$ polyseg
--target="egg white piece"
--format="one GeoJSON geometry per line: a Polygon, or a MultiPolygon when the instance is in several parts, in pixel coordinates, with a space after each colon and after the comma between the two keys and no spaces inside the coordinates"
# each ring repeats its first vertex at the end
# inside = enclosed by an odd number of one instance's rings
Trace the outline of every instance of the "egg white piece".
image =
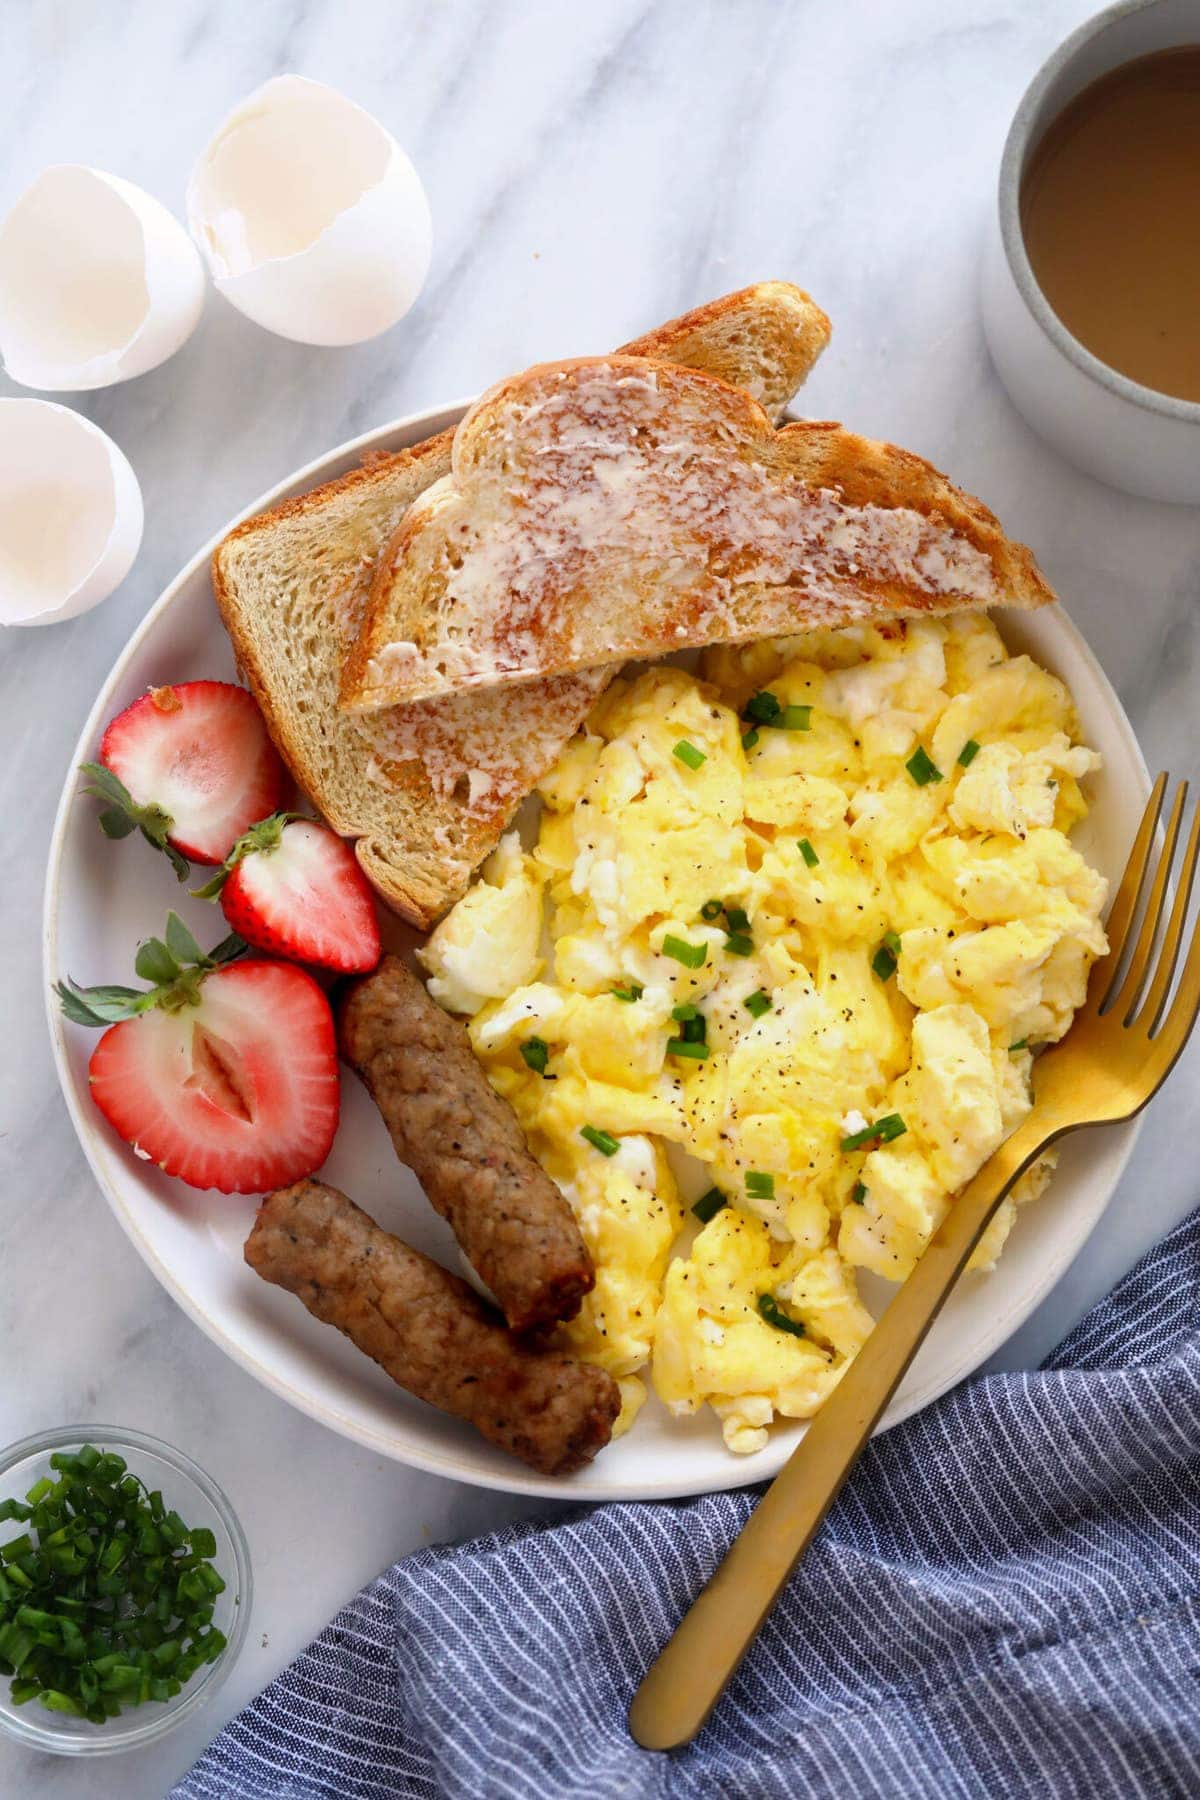
{"type": "Polygon", "coordinates": [[[188,223],[207,260],[215,285],[241,312],[269,330],[296,341],[325,346],[349,345],[372,338],[396,323],[415,302],[428,272],[432,243],[431,215],[420,178],[404,151],[377,120],[338,91],[306,78],[289,74],[271,79],[240,103],[222,123],[195,166],[188,192],[188,223]]]}
{"type": "Polygon", "coordinates": [[[0,226],[0,350],[8,376],[23,386],[51,391],[93,391],[144,373],[170,358],[190,336],[202,312],[205,281],[201,259],[183,227],[154,197],[125,180],[82,165],[62,164],[46,168],[22,194],[0,226]]]}
{"type": "Polygon", "coordinates": [[[77,616],[106,598],[127,575],[139,550],[143,528],[143,504],[139,483],[127,459],[113,441],[92,422],[63,405],[38,399],[0,398],[0,624],[43,625],[77,616]]]}

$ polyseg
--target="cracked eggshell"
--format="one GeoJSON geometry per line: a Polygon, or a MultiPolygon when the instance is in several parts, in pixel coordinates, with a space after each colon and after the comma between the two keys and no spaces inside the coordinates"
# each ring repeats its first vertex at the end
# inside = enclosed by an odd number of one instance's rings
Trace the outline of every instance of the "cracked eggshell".
{"type": "Polygon", "coordinates": [[[205,282],[202,261],[182,225],[152,196],[125,180],[81,165],[61,164],[45,169],[23,193],[0,226],[0,351],[7,374],[21,385],[52,391],[90,391],[145,373],[170,357],[192,334],[203,307],[205,282]]]}
{"type": "Polygon", "coordinates": [[[432,241],[431,215],[420,179],[404,151],[376,119],[336,90],[303,77],[287,75],[270,80],[241,103],[220,126],[195,167],[188,191],[188,222],[207,259],[215,285],[244,314],[271,331],[296,341],[323,346],[347,345],[371,339],[397,322],[417,299],[429,267],[432,241]]]}
{"type": "Polygon", "coordinates": [[[63,405],[38,399],[4,398],[0,400],[0,623],[7,625],[42,625],[74,617],[102,601],[121,583],[135,560],[143,534],[143,502],[137,478],[123,453],[97,425],[63,405]]]}

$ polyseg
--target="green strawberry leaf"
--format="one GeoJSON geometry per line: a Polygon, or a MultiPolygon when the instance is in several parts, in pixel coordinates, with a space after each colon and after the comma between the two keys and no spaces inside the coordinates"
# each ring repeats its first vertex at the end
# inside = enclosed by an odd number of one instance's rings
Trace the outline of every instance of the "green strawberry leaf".
{"type": "Polygon", "coordinates": [[[188,878],[191,871],[189,862],[173,845],[169,843],[164,835],[161,843],[143,827],[143,835],[157,848],[161,848],[166,855],[174,870],[178,881],[183,884],[188,878]]]}
{"type": "Polygon", "coordinates": [[[199,1002],[203,980],[211,972],[241,956],[249,947],[240,936],[231,933],[206,954],[177,913],[169,912],[164,939],[152,938],[140,945],[135,962],[137,973],[153,984],[144,990],[120,986],[82,987],[69,979],[55,983],[54,989],[66,1017],[74,1023],[95,1028],[136,1017],[156,1007],[172,1013],[199,1002]]]}
{"type": "Polygon", "coordinates": [[[208,961],[214,965],[222,965],[233,961],[242,956],[249,947],[245,940],[235,933],[231,933],[208,953],[208,961]]]}
{"type": "Polygon", "coordinates": [[[214,899],[218,897],[223,889],[231,871],[229,865],[222,865],[210,880],[197,889],[189,890],[192,896],[201,899],[214,899]]]}
{"type": "Polygon", "coordinates": [[[207,960],[195,937],[175,912],[168,913],[165,935],[166,949],[179,965],[191,964],[199,965],[207,960]]]}
{"type": "Polygon", "coordinates": [[[135,960],[135,971],[140,977],[156,986],[167,986],[175,982],[182,972],[180,964],[171,953],[166,944],[156,938],[150,938],[139,947],[135,960]]]}
{"type": "Polygon", "coordinates": [[[121,808],[113,807],[101,812],[99,816],[99,824],[105,835],[111,839],[118,840],[130,835],[137,827],[135,821],[121,808]]]}
{"type": "Polygon", "coordinates": [[[119,840],[137,829],[150,844],[167,855],[180,881],[186,880],[190,872],[190,865],[177,849],[167,841],[173,821],[171,817],[160,805],[138,805],[118,776],[101,763],[80,764],[80,772],[88,776],[83,792],[107,803],[98,820],[106,836],[119,840]]]}
{"type": "Polygon", "coordinates": [[[145,991],[116,986],[83,989],[69,980],[55,983],[54,991],[59,997],[64,1015],[72,1022],[91,1027],[103,1027],[137,1015],[146,1010],[151,997],[145,991]]]}

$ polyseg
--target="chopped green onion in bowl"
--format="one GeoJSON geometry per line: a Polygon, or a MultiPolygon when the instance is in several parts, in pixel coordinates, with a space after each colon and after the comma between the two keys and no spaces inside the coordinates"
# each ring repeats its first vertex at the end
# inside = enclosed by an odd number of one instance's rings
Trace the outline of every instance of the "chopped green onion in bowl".
{"type": "Polygon", "coordinates": [[[104,1753],[153,1741],[202,1703],[226,1676],[246,1633],[252,1586],[248,1550],[234,1513],[217,1485],[183,1454],[145,1434],[86,1424],[26,1439],[0,1453],[0,1518],[13,1523],[0,1533],[0,1728],[30,1747],[68,1754],[104,1753]]]}

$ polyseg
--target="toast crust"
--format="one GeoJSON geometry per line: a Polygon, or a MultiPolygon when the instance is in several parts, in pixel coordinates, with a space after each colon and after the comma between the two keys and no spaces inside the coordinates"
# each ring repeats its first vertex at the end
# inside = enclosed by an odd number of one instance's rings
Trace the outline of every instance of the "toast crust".
{"type": "Polygon", "coordinates": [[[616,355],[541,365],[500,383],[473,407],[456,431],[451,471],[415,501],[379,559],[359,639],[343,668],[342,705],[357,712],[446,694],[506,687],[718,641],[735,642],[876,617],[936,614],[982,604],[1041,605],[1054,597],[1027,548],[1007,538],[993,514],[920,457],[824,422],[796,422],[777,431],[750,395],[707,372],[616,355]]]}
{"type": "MultiPolygon", "coordinates": [[[[212,570],[214,594],[241,669],[293,777],[338,832],[354,841],[359,864],[382,899],[411,924],[426,930],[463,891],[473,871],[494,847],[519,802],[556,758],[606,684],[608,674],[556,678],[495,703],[477,697],[383,710],[358,719],[338,712],[337,695],[343,653],[355,640],[376,556],[410,503],[451,468],[452,430],[401,452],[371,455],[362,466],[242,523],[217,547],[212,570]],[[312,589],[303,607],[292,592],[301,579],[312,589]]],[[[780,413],[829,339],[829,320],[808,296],[788,283],[771,282],[745,288],[680,316],[625,347],[625,353],[684,360],[753,389],[771,413],[780,413]]]]}

